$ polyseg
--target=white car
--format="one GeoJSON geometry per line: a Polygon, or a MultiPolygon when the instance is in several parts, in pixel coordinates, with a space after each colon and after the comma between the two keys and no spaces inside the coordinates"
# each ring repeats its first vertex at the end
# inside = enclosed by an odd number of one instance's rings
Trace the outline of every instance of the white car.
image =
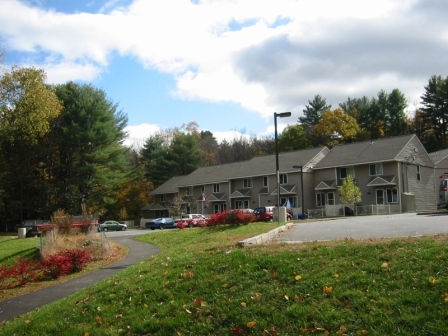
{"type": "Polygon", "coordinates": [[[184,222],[189,226],[191,227],[193,226],[197,226],[199,222],[201,220],[205,222],[207,220],[205,216],[201,214],[186,214],[182,215],[180,220],[184,222]]]}

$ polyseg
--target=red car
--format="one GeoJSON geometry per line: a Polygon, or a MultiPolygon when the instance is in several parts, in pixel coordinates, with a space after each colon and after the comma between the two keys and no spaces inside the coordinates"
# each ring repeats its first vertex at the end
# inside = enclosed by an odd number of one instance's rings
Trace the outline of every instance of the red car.
{"type": "MultiPolygon", "coordinates": [[[[274,211],[273,213],[275,207],[256,207],[253,212],[256,216],[258,221],[273,221],[274,213],[274,211]]],[[[286,215],[288,221],[293,219],[293,215],[291,212],[287,212],[286,215]]]]}

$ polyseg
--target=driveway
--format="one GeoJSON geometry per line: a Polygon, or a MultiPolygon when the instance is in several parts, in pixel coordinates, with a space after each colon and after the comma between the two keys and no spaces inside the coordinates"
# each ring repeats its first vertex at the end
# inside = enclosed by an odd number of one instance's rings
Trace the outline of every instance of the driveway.
{"type": "Polygon", "coordinates": [[[277,236],[277,241],[282,242],[304,242],[315,241],[338,240],[348,238],[361,239],[391,237],[401,237],[431,235],[442,233],[448,234],[448,212],[445,213],[423,214],[410,213],[402,214],[371,216],[359,216],[334,219],[329,219],[314,221],[309,220],[295,223],[290,229],[285,231],[277,236]]]}

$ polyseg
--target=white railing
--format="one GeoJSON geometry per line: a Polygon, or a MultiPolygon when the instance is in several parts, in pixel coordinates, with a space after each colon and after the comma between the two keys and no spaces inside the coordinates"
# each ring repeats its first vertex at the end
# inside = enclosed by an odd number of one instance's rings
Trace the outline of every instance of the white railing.
{"type": "Polygon", "coordinates": [[[401,213],[401,205],[379,205],[371,204],[373,205],[356,206],[354,210],[350,207],[346,205],[342,204],[336,205],[328,205],[322,208],[308,210],[308,218],[342,217],[352,215],[360,216],[367,215],[375,215],[394,214],[401,213]]]}

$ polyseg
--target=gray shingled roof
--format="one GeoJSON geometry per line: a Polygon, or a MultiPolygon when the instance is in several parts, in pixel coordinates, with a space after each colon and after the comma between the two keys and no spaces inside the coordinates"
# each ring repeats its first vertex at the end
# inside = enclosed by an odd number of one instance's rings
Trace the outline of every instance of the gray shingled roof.
{"type": "Polygon", "coordinates": [[[412,135],[406,135],[394,137],[377,139],[371,141],[367,141],[341,145],[333,147],[329,153],[319,162],[314,167],[314,169],[320,169],[370,163],[377,162],[384,162],[398,160],[399,155],[405,146],[416,136],[411,134],[412,135]]]}
{"type": "Polygon", "coordinates": [[[437,164],[441,162],[443,160],[448,157],[448,149],[444,149],[439,151],[430,153],[428,154],[433,161],[437,169],[437,164]]]}
{"type": "Polygon", "coordinates": [[[178,189],[177,185],[188,175],[185,175],[181,176],[176,176],[172,178],[151,192],[150,191],[150,195],[160,194],[164,194],[177,193],[178,189]]]}
{"type": "MultiPolygon", "coordinates": [[[[176,184],[181,187],[196,185],[217,183],[227,181],[230,179],[234,179],[259,176],[271,175],[276,173],[275,155],[268,155],[266,156],[259,156],[247,161],[236,162],[222,165],[199,168],[195,171],[188,175],[176,184]]],[[[279,154],[279,172],[288,172],[294,170],[292,166],[299,165],[306,165],[322,151],[326,147],[322,147],[282,153],[279,154]]]]}

